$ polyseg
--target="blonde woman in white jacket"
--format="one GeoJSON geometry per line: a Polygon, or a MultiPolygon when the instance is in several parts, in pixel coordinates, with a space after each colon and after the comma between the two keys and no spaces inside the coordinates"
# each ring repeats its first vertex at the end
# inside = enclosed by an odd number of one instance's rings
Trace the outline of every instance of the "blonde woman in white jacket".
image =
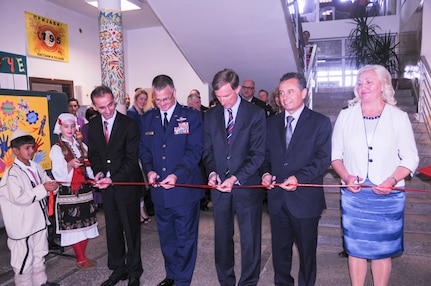
{"type": "Polygon", "coordinates": [[[403,233],[405,192],[392,190],[392,187],[404,187],[404,178],[414,173],[419,161],[413,131],[407,114],[396,107],[396,102],[389,72],[384,67],[377,65],[368,65],[359,70],[358,74],[357,83],[354,90],[355,98],[349,102],[349,108],[341,110],[334,127],[332,141],[332,166],[341,178],[343,184],[349,186],[341,189],[342,215],[342,224],[346,251],[349,256],[349,269],[352,285],[364,285],[367,269],[367,259],[371,261],[371,265],[374,285],[388,285],[391,269],[391,257],[403,252],[403,233]],[[371,186],[361,188],[360,185],[371,186]]]}

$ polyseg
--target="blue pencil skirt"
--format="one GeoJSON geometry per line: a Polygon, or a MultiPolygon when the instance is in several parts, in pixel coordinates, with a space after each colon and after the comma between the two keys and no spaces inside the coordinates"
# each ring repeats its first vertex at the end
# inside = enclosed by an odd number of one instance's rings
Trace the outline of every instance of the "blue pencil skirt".
{"type": "MultiPolygon", "coordinates": [[[[379,259],[388,258],[403,252],[403,230],[404,220],[405,192],[399,191],[393,191],[388,195],[377,195],[369,188],[362,188],[360,192],[353,193],[342,187],[341,192],[342,216],[342,225],[344,236],[345,251],[351,256],[368,259],[379,259]]],[[[368,186],[375,185],[367,179],[363,184],[368,186]]]]}

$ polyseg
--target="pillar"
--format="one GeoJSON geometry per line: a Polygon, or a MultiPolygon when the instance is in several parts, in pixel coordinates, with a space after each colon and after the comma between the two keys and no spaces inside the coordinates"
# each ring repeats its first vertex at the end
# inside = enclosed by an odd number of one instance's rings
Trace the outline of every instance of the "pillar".
{"type": "Polygon", "coordinates": [[[125,102],[125,88],[124,65],[123,38],[122,17],[120,0],[98,0],[99,14],[99,30],[100,50],[101,64],[102,84],[110,87],[113,92],[117,105],[117,110],[124,114],[126,113],[125,102]]]}

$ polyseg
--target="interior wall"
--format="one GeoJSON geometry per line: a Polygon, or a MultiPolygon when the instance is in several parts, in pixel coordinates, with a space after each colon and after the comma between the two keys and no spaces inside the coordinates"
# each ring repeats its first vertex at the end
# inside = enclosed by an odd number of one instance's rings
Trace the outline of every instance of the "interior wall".
{"type": "Polygon", "coordinates": [[[160,74],[165,74],[171,77],[177,90],[176,96],[178,101],[182,104],[187,105],[187,97],[191,89],[198,89],[201,94],[201,100],[203,105],[208,106],[209,101],[208,90],[208,85],[202,82],[170,37],[163,27],[154,27],[152,28],[138,29],[126,31],[125,36],[125,58],[126,80],[126,87],[133,101],[133,92],[136,87],[151,88],[151,84],[154,77],[160,74]]]}
{"type": "MultiPolygon", "coordinates": [[[[81,105],[90,105],[91,101],[89,95],[94,87],[101,84],[101,74],[98,18],[94,19],[66,9],[44,0],[20,1],[0,0],[2,14],[0,18],[0,31],[2,35],[8,35],[0,40],[0,51],[18,54],[27,56],[28,77],[51,78],[74,81],[74,96],[79,100],[81,105]],[[54,61],[27,55],[27,42],[24,11],[59,21],[68,25],[69,62],[54,61]]],[[[195,87],[200,90],[203,104],[208,105],[208,86],[201,81],[170,38],[162,28],[157,29],[124,31],[125,37],[124,43],[125,59],[126,92],[130,94],[133,102],[134,87],[150,87],[152,78],[159,73],[166,73],[172,77],[177,88],[177,97],[179,102],[186,103],[188,92],[195,87]]]]}
{"type": "Polygon", "coordinates": [[[74,93],[82,105],[90,103],[88,95],[94,86],[100,84],[101,80],[98,31],[98,20],[87,17],[60,7],[44,0],[20,1],[16,1],[0,0],[0,6],[4,12],[0,18],[0,30],[2,35],[14,35],[8,40],[0,40],[0,50],[17,54],[26,55],[27,57],[28,76],[32,77],[51,78],[74,81],[75,87],[74,93]],[[64,62],[49,60],[27,55],[27,42],[25,22],[25,11],[62,22],[68,25],[69,58],[69,62],[64,62]]]}
{"type": "MultiPolygon", "coordinates": [[[[423,18],[422,29],[425,31],[429,30],[429,27],[431,27],[431,1],[424,1],[423,12],[423,18]]],[[[421,55],[426,57],[428,61],[428,63],[431,63],[431,38],[424,36],[426,37],[422,37],[421,54],[421,55]]]]}

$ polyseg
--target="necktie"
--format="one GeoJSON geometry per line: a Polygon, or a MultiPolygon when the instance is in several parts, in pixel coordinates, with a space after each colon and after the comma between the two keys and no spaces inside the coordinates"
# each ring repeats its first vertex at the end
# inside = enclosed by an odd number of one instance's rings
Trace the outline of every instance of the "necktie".
{"type": "Polygon", "coordinates": [[[108,127],[108,122],[106,121],[102,122],[104,123],[104,132],[106,143],[110,142],[109,141],[109,136],[110,138],[108,127]]]}
{"type": "Polygon", "coordinates": [[[290,141],[292,137],[292,127],[291,123],[294,119],[294,117],[292,116],[288,116],[286,119],[286,150],[288,149],[290,141]]]}
{"type": "Polygon", "coordinates": [[[167,112],[164,112],[164,119],[163,123],[164,131],[166,131],[168,123],[167,114],[167,112]]]}
{"type": "Polygon", "coordinates": [[[228,144],[230,144],[230,142],[234,125],[234,121],[233,118],[232,109],[227,109],[227,110],[229,114],[227,128],[226,126],[227,140],[228,144]]]}

